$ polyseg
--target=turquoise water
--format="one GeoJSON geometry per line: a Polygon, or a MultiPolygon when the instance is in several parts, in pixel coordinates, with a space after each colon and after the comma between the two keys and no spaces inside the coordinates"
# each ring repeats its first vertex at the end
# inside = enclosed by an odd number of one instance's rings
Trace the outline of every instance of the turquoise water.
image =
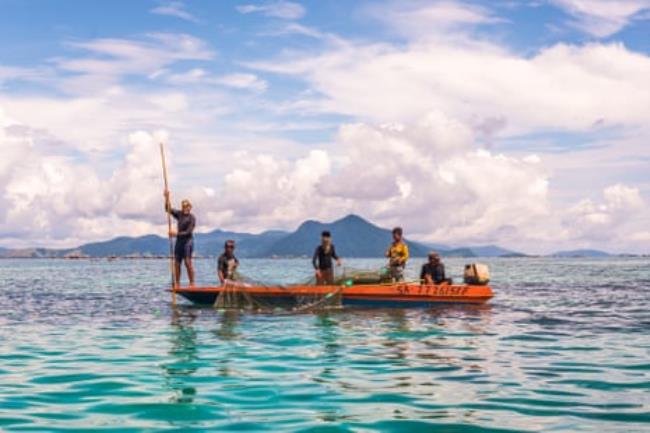
{"type": "MultiPolygon", "coordinates": [[[[2,260],[0,264],[0,431],[118,431],[421,432],[581,431],[626,432],[650,431],[650,260],[504,259],[491,260],[496,298],[484,307],[444,307],[426,310],[353,310],[292,316],[229,314],[183,305],[171,308],[169,294],[161,290],[168,282],[166,261],[91,261],[2,260]]],[[[284,283],[309,277],[309,263],[303,260],[243,261],[244,272],[284,283]]],[[[212,280],[213,262],[198,261],[200,280],[212,280]]],[[[464,260],[447,260],[448,269],[459,273],[464,260]]],[[[379,261],[347,261],[357,267],[379,265],[379,261]]]]}

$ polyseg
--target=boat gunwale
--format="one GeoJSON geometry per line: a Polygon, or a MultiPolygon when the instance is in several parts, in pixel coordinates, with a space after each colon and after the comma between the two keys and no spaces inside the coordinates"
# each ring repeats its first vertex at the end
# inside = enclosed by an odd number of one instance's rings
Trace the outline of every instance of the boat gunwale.
{"type": "MultiPolygon", "coordinates": [[[[345,285],[325,285],[321,286],[300,284],[288,286],[275,285],[269,286],[257,286],[244,283],[237,283],[235,287],[253,295],[270,297],[293,296],[325,295],[341,290],[341,296],[348,299],[417,302],[485,302],[494,296],[491,287],[486,285],[446,284],[394,283],[386,284],[361,284],[349,286],[345,285]]],[[[167,290],[180,294],[218,294],[224,291],[228,286],[186,286],[167,290]]]]}

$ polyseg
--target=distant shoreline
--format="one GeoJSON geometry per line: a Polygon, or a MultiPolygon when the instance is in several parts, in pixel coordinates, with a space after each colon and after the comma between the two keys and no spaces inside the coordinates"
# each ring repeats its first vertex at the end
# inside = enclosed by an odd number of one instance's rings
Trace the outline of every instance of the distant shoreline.
{"type": "MultiPolygon", "coordinates": [[[[630,258],[650,258],[650,254],[614,254],[607,256],[598,256],[600,257],[588,256],[530,255],[479,257],[473,257],[451,256],[445,258],[450,259],[462,259],[483,260],[487,259],[491,260],[496,259],[538,259],[542,258],[557,259],[593,259],[630,258]]],[[[108,257],[110,256],[84,257],[42,257],[20,256],[13,257],[7,256],[0,256],[0,260],[47,260],[70,261],[110,261],[137,260],[170,260],[170,257],[124,256],[108,257]]],[[[307,256],[277,256],[275,257],[241,257],[245,259],[262,260],[307,260],[311,258],[307,256]]],[[[203,256],[193,257],[193,260],[216,260],[219,256],[203,256]]],[[[381,259],[384,257],[346,257],[350,259],[381,259]]],[[[412,256],[413,259],[425,259],[425,256],[412,256]]]]}

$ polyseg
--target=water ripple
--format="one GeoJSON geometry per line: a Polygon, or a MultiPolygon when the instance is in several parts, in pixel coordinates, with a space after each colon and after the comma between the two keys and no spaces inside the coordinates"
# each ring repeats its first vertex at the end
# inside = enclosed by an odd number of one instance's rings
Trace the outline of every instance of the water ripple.
{"type": "MultiPolygon", "coordinates": [[[[168,294],[160,289],[168,283],[165,261],[80,262],[0,260],[0,431],[70,431],[134,432],[151,431],[430,432],[608,431],[639,432],[650,430],[650,262],[646,259],[588,260],[504,259],[492,261],[497,299],[482,307],[443,307],[426,310],[354,310],[280,317],[219,312],[185,305],[170,307],[168,294]]],[[[310,271],[303,261],[242,261],[244,267],[286,282],[303,278],[310,271]]],[[[213,279],[212,262],[198,261],[200,279],[213,279]]],[[[463,260],[449,259],[448,269],[461,271],[463,260]]],[[[376,266],[379,262],[361,261],[354,266],[376,266]]]]}

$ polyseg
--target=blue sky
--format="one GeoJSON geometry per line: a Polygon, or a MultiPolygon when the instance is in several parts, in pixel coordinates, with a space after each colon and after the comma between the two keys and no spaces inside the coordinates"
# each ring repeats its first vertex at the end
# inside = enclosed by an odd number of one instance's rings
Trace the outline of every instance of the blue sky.
{"type": "Polygon", "coordinates": [[[0,246],[67,245],[125,234],[135,235],[161,231],[164,221],[160,212],[160,173],[155,144],[164,140],[170,153],[174,195],[192,198],[204,231],[218,227],[235,230],[291,229],[307,218],[330,220],[354,212],[382,225],[403,224],[415,238],[458,245],[496,243],[537,253],[572,246],[647,253],[650,242],[650,152],[647,145],[650,134],[650,2],[645,0],[451,1],[218,1],[115,1],[111,2],[0,0],[0,144],[5,150],[5,164],[1,163],[0,246]]]}

